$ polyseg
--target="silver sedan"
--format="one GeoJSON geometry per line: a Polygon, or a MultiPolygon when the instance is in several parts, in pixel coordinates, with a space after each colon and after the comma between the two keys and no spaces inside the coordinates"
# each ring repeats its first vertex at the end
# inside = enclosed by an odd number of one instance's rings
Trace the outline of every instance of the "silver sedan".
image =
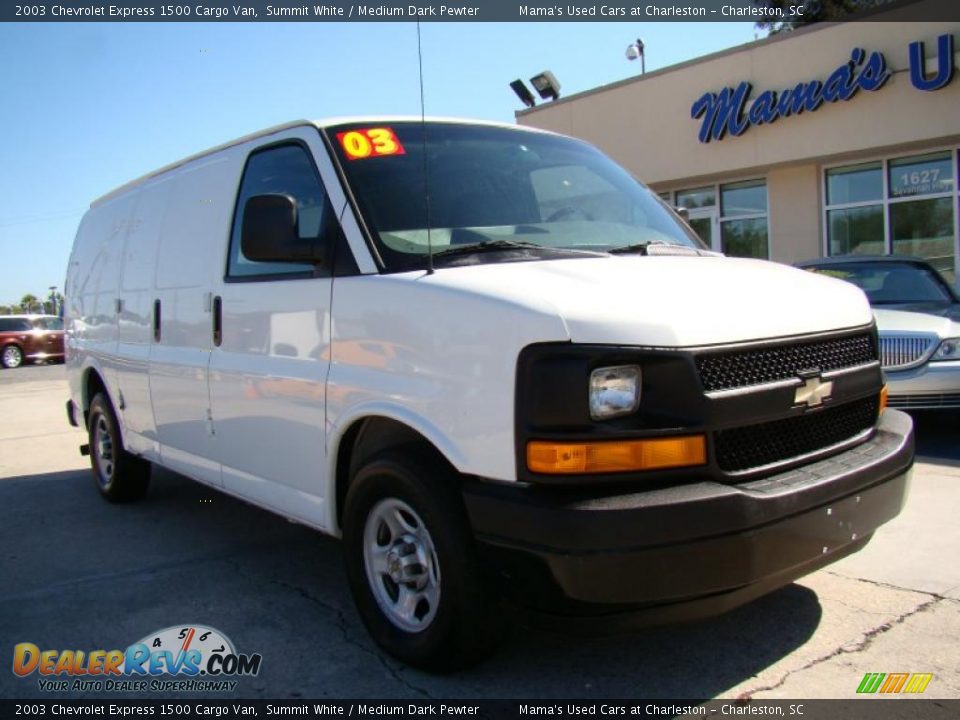
{"type": "Polygon", "coordinates": [[[801,268],[854,283],[863,290],[874,309],[879,333],[881,362],[887,378],[890,406],[905,409],[931,409],[960,408],[960,299],[949,283],[923,259],[899,256],[844,256],[798,263],[801,268]]]}

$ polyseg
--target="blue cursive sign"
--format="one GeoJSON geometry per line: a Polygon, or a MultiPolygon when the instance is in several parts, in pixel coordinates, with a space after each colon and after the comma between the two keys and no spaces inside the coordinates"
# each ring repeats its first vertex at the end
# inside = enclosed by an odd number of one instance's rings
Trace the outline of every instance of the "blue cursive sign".
{"type": "Polygon", "coordinates": [[[872,91],[880,89],[891,75],[883,55],[876,51],[867,56],[863,49],[855,48],[851,53],[850,61],[836,68],[825,81],[813,80],[779,92],[770,90],[764,91],[748,106],[752,87],[749,82],[743,81],[735,88],[725,88],[718,93],[706,92],[690,107],[693,120],[703,117],[698,137],[701,142],[707,143],[711,140],[722,140],[728,132],[734,136],[741,136],[750,126],[775,123],[779,118],[817,110],[824,102],[849,101],[859,90],[872,91]]]}

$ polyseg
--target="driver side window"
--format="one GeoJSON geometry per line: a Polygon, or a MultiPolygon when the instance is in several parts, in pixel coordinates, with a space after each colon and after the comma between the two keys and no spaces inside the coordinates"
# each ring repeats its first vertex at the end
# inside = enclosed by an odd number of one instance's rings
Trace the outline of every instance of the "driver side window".
{"type": "Polygon", "coordinates": [[[238,195],[231,236],[227,276],[232,279],[263,278],[282,276],[308,277],[314,275],[314,265],[307,263],[274,263],[251,261],[243,255],[240,240],[244,209],[250,197],[266,194],[283,194],[291,196],[297,203],[299,237],[306,241],[318,237],[329,225],[331,207],[309,152],[301,145],[293,143],[256,151],[248,159],[238,195]]]}

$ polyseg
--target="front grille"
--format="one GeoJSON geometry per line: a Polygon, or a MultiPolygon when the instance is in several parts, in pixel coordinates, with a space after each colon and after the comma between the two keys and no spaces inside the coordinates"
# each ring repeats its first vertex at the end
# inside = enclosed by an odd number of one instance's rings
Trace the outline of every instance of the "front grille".
{"type": "Polygon", "coordinates": [[[931,351],[936,338],[932,336],[907,336],[883,335],[880,339],[880,351],[882,368],[890,370],[901,369],[917,364],[931,351]]]}
{"type": "Polygon", "coordinates": [[[733,350],[697,356],[697,367],[704,387],[709,392],[772,382],[796,377],[806,371],[825,372],[867,364],[878,359],[877,347],[872,333],[863,333],[858,335],[743,350],[733,350]]]}
{"type": "Polygon", "coordinates": [[[779,463],[842,443],[855,437],[874,425],[878,415],[878,397],[868,398],[825,409],[821,411],[781,420],[719,431],[715,435],[715,450],[717,462],[722,471],[729,473],[738,473],[779,463]]]}

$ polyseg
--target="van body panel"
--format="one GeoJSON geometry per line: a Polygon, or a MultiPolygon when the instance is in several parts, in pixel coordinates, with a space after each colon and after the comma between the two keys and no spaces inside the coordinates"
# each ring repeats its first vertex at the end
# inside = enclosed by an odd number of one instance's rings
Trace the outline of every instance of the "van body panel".
{"type": "MultiPolygon", "coordinates": [[[[69,306],[65,325],[70,339],[70,363],[77,367],[89,367],[88,358],[96,358],[96,367],[104,381],[111,387],[116,387],[117,375],[116,353],[118,338],[118,303],[122,301],[119,291],[120,268],[125,239],[129,229],[136,202],[135,193],[115,198],[85,216],[79,230],[68,274],[67,284],[70,293],[69,306]]],[[[80,387],[76,399],[80,400],[80,387]]]]}
{"type": "Polygon", "coordinates": [[[330,443],[360,415],[362,406],[394,407],[392,415],[430,438],[430,428],[440,428],[434,444],[459,471],[501,480],[515,480],[515,458],[502,450],[513,445],[516,358],[523,347],[534,342],[569,341],[567,330],[555,310],[534,293],[521,303],[447,284],[442,276],[456,271],[442,270],[433,275],[420,272],[336,279],[334,285],[332,358],[328,383],[328,415],[330,443]]]}
{"type": "Polygon", "coordinates": [[[159,443],[150,396],[149,363],[153,343],[154,283],[160,239],[173,182],[171,176],[162,176],[138,192],[136,206],[132,217],[130,231],[126,237],[121,265],[120,290],[123,302],[118,318],[117,387],[124,400],[119,409],[129,444],[139,453],[152,460],[159,460],[159,443]]]}
{"type": "Polygon", "coordinates": [[[220,458],[210,408],[208,382],[209,363],[212,346],[212,292],[223,271],[226,244],[242,157],[234,150],[176,170],[164,220],[156,269],[156,298],[161,303],[162,329],[161,341],[153,344],[149,366],[151,400],[163,461],[175,470],[215,485],[222,484],[219,468],[220,458]]]}
{"type": "Polygon", "coordinates": [[[314,524],[323,525],[322,505],[327,467],[324,439],[325,413],[325,386],[328,363],[330,279],[305,279],[225,284],[222,293],[224,334],[222,346],[214,349],[211,361],[210,397],[218,444],[223,462],[223,483],[233,492],[314,524]]]}

